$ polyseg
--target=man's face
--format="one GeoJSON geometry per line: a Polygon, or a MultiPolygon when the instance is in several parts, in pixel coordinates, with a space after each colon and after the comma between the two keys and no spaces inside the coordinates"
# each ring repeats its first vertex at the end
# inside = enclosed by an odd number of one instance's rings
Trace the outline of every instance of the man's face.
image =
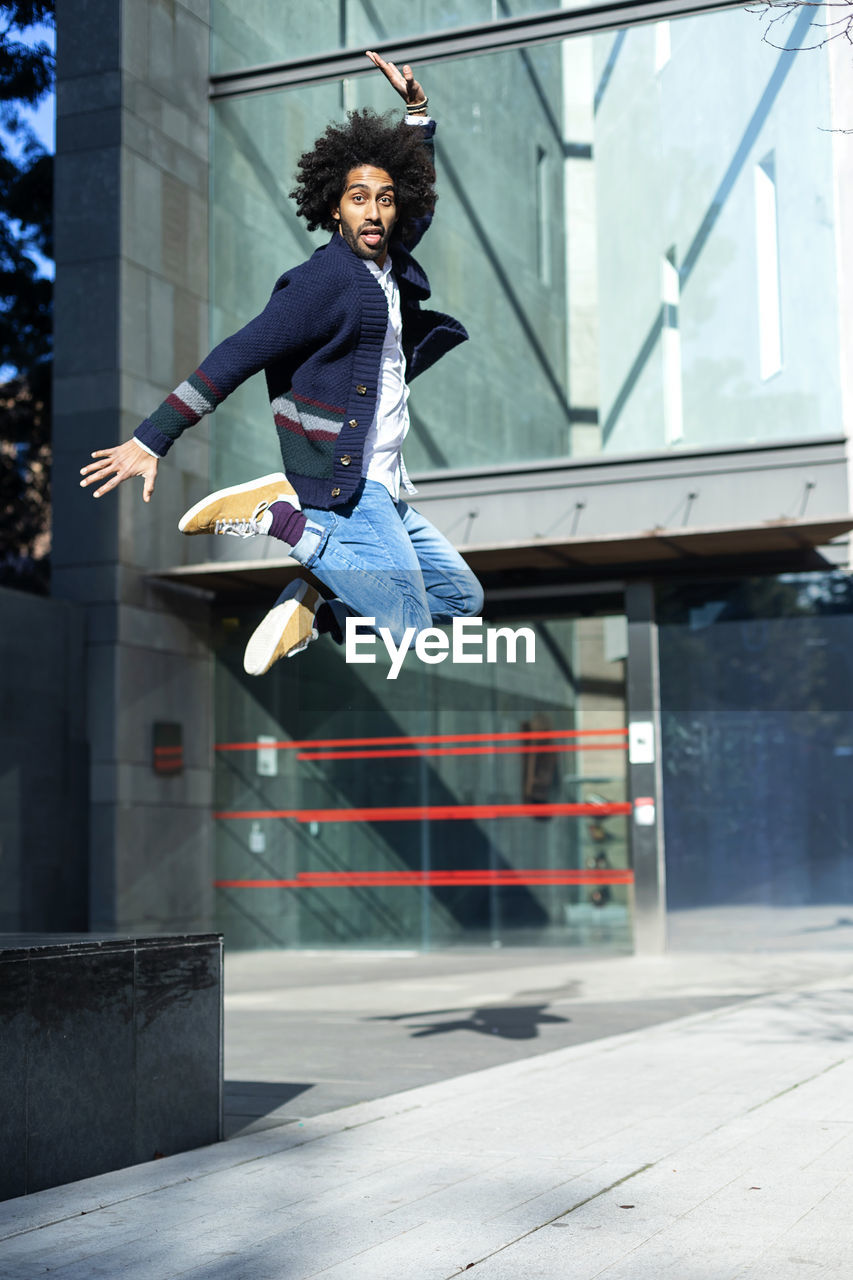
{"type": "Polygon", "coordinates": [[[381,267],[385,264],[390,237],[397,218],[397,209],[393,181],[386,171],[368,165],[351,169],[346,177],[344,190],[339,205],[332,209],[332,216],[349,247],[361,258],[374,261],[381,267]]]}

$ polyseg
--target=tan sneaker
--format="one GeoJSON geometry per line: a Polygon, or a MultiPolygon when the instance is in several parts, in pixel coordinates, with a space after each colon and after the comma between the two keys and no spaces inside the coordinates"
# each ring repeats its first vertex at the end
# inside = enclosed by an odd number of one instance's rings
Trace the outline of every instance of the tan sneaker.
{"type": "Polygon", "coordinates": [[[260,523],[272,502],[284,500],[297,510],[301,509],[299,498],[283,473],[274,473],[246,483],[217,491],[198,502],[185,513],[179,521],[178,528],[183,534],[224,534],[246,538],[267,533],[260,523]]]}
{"type": "Polygon", "coordinates": [[[302,579],[296,579],[288,585],[250,638],[244,654],[244,669],[247,674],[258,676],[267,672],[274,663],[284,657],[290,657],[304,650],[319,635],[315,622],[315,615],[323,600],[319,592],[302,579]]]}

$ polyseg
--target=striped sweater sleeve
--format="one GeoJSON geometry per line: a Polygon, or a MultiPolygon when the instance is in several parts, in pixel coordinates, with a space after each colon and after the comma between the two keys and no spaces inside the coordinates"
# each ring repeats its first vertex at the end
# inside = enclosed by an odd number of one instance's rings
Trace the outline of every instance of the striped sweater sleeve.
{"type": "Polygon", "coordinates": [[[233,390],[272,361],[292,350],[297,350],[305,338],[299,319],[300,308],[293,306],[285,277],[282,286],[276,289],[264,310],[243,328],[220,343],[191,375],[183,381],[134,432],[134,437],[159,457],[163,457],[183,431],[217,408],[233,390]]]}

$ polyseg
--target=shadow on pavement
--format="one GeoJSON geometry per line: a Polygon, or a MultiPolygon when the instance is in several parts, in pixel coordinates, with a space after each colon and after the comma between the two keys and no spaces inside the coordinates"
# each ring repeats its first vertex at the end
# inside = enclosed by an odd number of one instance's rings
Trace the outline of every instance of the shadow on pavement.
{"type": "Polygon", "coordinates": [[[517,1006],[489,1006],[476,1008],[465,1018],[446,1021],[448,1015],[467,1011],[463,1009],[434,1010],[373,1018],[369,1021],[400,1022],[415,1018],[434,1018],[443,1020],[426,1023],[417,1023],[410,1029],[412,1038],[420,1038],[460,1031],[467,1031],[485,1035],[496,1035],[506,1039],[519,1040],[536,1039],[539,1035],[539,1027],[544,1024],[567,1023],[572,1019],[547,1013],[548,1004],[517,1006]]]}
{"type": "MultiPolygon", "coordinates": [[[[266,1082],[235,1080],[225,1080],[224,1087],[225,1136],[227,1138],[244,1129],[263,1127],[255,1122],[270,1116],[295,1098],[313,1088],[313,1083],[301,1082],[266,1082]]],[[[284,1118],[278,1118],[271,1123],[285,1123],[284,1118]]]]}
{"type": "Polygon", "coordinates": [[[838,917],[834,923],[806,927],[797,931],[802,934],[835,931],[833,930],[853,927],[853,919],[846,917],[838,917]]]}

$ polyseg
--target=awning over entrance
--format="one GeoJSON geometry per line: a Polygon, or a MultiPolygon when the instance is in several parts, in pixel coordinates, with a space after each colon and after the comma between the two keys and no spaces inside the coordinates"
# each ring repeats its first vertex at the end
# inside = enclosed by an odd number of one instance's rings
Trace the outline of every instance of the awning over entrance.
{"type": "MultiPolygon", "coordinates": [[[[853,531],[853,513],[824,519],[779,519],[755,525],[659,529],[586,538],[580,537],[463,546],[458,549],[475,572],[566,570],[578,573],[593,571],[622,578],[640,573],[660,577],[690,568],[747,567],[755,571],[766,560],[768,571],[781,572],[821,565],[817,550],[853,531]]],[[[150,575],[153,580],[207,591],[216,596],[247,599],[262,591],[278,590],[301,571],[299,564],[289,557],[229,562],[219,561],[169,568],[150,575]]]]}
{"type": "Polygon", "coordinates": [[[832,519],[810,520],[784,519],[752,525],[705,528],[654,529],[636,533],[535,541],[522,547],[511,543],[461,548],[472,569],[479,570],[527,568],[546,569],[560,566],[605,569],[621,575],[639,566],[661,569],[700,561],[749,558],[752,562],[762,556],[799,555],[825,545],[853,530],[852,514],[832,519]]]}

